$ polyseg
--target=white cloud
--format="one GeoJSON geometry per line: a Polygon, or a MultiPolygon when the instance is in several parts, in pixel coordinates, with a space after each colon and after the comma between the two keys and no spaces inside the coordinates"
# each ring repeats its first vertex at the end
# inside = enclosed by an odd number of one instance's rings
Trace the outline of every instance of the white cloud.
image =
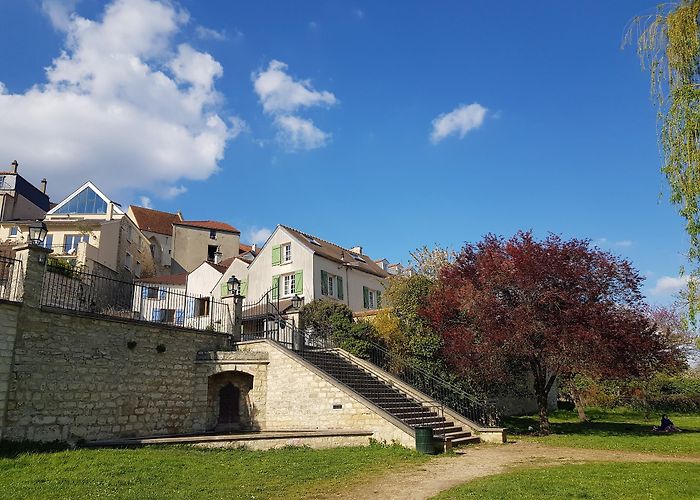
{"type": "Polygon", "coordinates": [[[361,9],[356,9],[354,13],[355,13],[355,16],[359,19],[363,19],[365,16],[365,14],[363,10],[361,9]]]}
{"type": "Polygon", "coordinates": [[[255,91],[258,95],[263,108],[266,113],[291,113],[303,107],[326,105],[330,106],[336,104],[337,98],[329,91],[316,91],[308,80],[295,80],[284,71],[289,67],[284,63],[273,59],[269,64],[267,69],[253,74],[252,77],[255,91]]]}
{"type": "Polygon", "coordinates": [[[265,113],[274,116],[274,122],[278,129],[278,140],[291,151],[304,149],[309,150],[324,146],[329,142],[331,135],[317,128],[311,120],[298,116],[295,112],[303,108],[319,106],[332,106],[338,102],[334,94],[328,91],[316,91],[308,80],[296,80],[286,73],[288,66],[284,63],[273,59],[266,69],[252,74],[253,86],[265,113]]]}
{"type": "Polygon", "coordinates": [[[42,0],[41,5],[42,10],[49,18],[54,28],[63,31],[67,31],[70,25],[72,15],[78,0],[42,0]]]}
{"type": "Polygon", "coordinates": [[[432,121],[432,131],[430,137],[431,142],[435,144],[441,141],[451,134],[457,134],[461,138],[472,130],[477,129],[482,125],[487,113],[486,108],[477,103],[473,103],[468,105],[462,105],[450,112],[441,114],[432,121]]]}
{"type": "Polygon", "coordinates": [[[248,244],[253,244],[260,245],[264,244],[271,235],[273,230],[263,227],[254,227],[247,231],[245,237],[248,244]]]}
{"type": "Polygon", "coordinates": [[[170,199],[178,196],[186,192],[187,188],[181,185],[179,186],[170,186],[165,189],[160,191],[159,193],[163,198],[170,199]]]}
{"type": "Polygon", "coordinates": [[[607,237],[603,237],[595,240],[595,244],[599,246],[618,247],[622,248],[625,247],[630,247],[633,245],[633,241],[629,240],[625,240],[609,241],[607,237]]]}
{"type": "MultiPolygon", "coordinates": [[[[215,88],[215,80],[221,76],[223,69],[213,57],[184,44],[174,47],[172,41],[188,20],[188,14],[166,0],[115,0],[106,7],[101,20],[91,20],[72,14],[67,17],[65,49],[46,70],[46,83],[35,85],[24,93],[13,94],[7,91],[0,95],[0,115],[7,117],[0,122],[0,157],[19,158],[24,174],[31,178],[47,177],[53,198],[66,193],[89,178],[110,194],[124,190],[144,190],[173,197],[186,189],[176,182],[186,179],[205,179],[218,170],[227,142],[243,130],[238,118],[221,117],[218,111],[222,98],[215,88]]],[[[58,27],[66,18],[51,14],[52,5],[70,5],[74,2],[44,1],[44,8],[58,27]]]]}
{"type": "Polygon", "coordinates": [[[227,38],[226,32],[223,30],[217,30],[199,25],[195,28],[195,32],[198,37],[203,40],[225,41],[227,38]]]}
{"type": "Polygon", "coordinates": [[[140,199],[140,203],[142,207],[148,208],[152,208],[152,201],[150,197],[146,196],[141,196],[140,199]]]}
{"type": "Polygon", "coordinates": [[[655,296],[664,296],[671,295],[680,291],[686,287],[689,281],[689,277],[687,275],[678,277],[666,276],[658,278],[653,288],[651,288],[650,293],[655,296]]]}
{"type": "Polygon", "coordinates": [[[330,134],[324,132],[315,126],[312,121],[291,115],[284,115],[276,118],[275,121],[279,128],[278,137],[279,141],[291,150],[310,150],[319,148],[325,145],[330,138],[330,134]]]}

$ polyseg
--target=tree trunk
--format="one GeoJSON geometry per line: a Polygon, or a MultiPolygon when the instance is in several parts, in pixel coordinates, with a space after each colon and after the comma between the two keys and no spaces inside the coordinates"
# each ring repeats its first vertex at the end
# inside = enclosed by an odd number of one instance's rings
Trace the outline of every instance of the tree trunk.
{"type": "Polygon", "coordinates": [[[574,386],[571,391],[571,394],[574,401],[575,407],[578,413],[578,417],[580,422],[584,422],[589,421],[585,413],[584,401],[580,391],[574,386]]]}
{"type": "Polygon", "coordinates": [[[538,434],[543,435],[550,435],[550,424],[548,416],[548,409],[547,398],[546,394],[537,394],[537,401],[539,409],[539,430],[538,434]]]}

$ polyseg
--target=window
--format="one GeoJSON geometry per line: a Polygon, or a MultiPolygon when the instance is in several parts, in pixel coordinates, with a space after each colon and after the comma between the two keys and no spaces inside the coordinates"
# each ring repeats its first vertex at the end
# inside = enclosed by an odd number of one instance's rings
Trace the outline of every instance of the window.
{"type": "Polygon", "coordinates": [[[283,245],[282,246],[283,262],[287,263],[292,261],[292,248],[291,243],[288,243],[283,245]]]}
{"type": "Polygon", "coordinates": [[[18,233],[18,227],[16,226],[12,226],[10,230],[9,236],[15,238],[13,237],[17,237],[18,233]]]}
{"type": "Polygon", "coordinates": [[[282,296],[290,296],[296,293],[296,283],[295,274],[288,274],[283,276],[283,285],[282,292],[283,290],[282,296]]]}
{"type": "Polygon", "coordinates": [[[107,211],[107,203],[90,188],[86,187],[85,189],[76,195],[54,213],[61,214],[105,214],[107,211]]]}
{"type": "Polygon", "coordinates": [[[45,238],[43,247],[44,246],[46,248],[51,249],[53,245],[53,235],[49,233],[48,233],[45,238]]]}
{"type": "Polygon", "coordinates": [[[159,296],[159,288],[157,287],[148,287],[147,290],[147,298],[152,299],[157,299],[159,296]]]}
{"type": "Polygon", "coordinates": [[[65,253],[69,255],[74,255],[77,251],[78,244],[82,242],[89,242],[89,236],[80,234],[69,234],[64,237],[64,243],[63,248],[65,253]]]}
{"type": "Polygon", "coordinates": [[[363,287],[363,305],[365,309],[377,309],[381,307],[381,292],[377,290],[371,289],[367,287],[363,287]]]}
{"type": "Polygon", "coordinates": [[[141,265],[140,261],[136,261],[135,270],[135,275],[138,277],[141,273],[141,265]]]}
{"type": "Polygon", "coordinates": [[[125,226],[126,238],[128,242],[132,242],[132,227],[129,225],[125,226]]]}
{"type": "Polygon", "coordinates": [[[215,257],[218,248],[217,245],[208,245],[208,249],[207,258],[208,261],[213,262],[215,261],[215,257]]]}
{"type": "Polygon", "coordinates": [[[132,261],[132,255],[128,252],[127,252],[125,257],[125,261],[124,266],[126,269],[131,269],[132,261]]]}
{"type": "Polygon", "coordinates": [[[328,274],[328,295],[332,297],[336,297],[335,286],[336,278],[334,275],[328,274]]]}
{"type": "Polygon", "coordinates": [[[212,229],[211,231],[210,229],[210,236],[209,234],[210,239],[216,240],[217,236],[217,231],[212,229]]]}
{"type": "Polygon", "coordinates": [[[196,299],[196,316],[208,316],[210,309],[210,300],[207,296],[202,298],[196,299]]]}
{"type": "Polygon", "coordinates": [[[160,312],[160,321],[166,323],[174,323],[175,321],[175,310],[173,309],[161,309],[160,312]]]}

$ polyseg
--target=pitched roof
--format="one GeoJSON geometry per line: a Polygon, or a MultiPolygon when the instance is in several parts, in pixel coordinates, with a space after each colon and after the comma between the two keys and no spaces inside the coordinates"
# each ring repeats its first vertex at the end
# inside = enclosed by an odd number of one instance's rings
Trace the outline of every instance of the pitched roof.
{"type": "Polygon", "coordinates": [[[130,205],[135,218],[137,226],[143,231],[148,231],[160,234],[168,235],[172,235],[173,230],[172,223],[181,221],[180,214],[165,212],[137,206],[130,205]]]}
{"type": "Polygon", "coordinates": [[[69,204],[71,200],[80,195],[86,190],[93,193],[106,204],[113,203],[114,207],[114,212],[122,216],[124,213],[119,204],[109,198],[95,185],[91,181],[87,181],[50,210],[46,214],[51,215],[56,214],[61,215],[59,212],[63,206],[69,204]]]}
{"type": "Polygon", "coordinates": [[[221,231],[225,231],[240,234],[240,231],[234,227],[226,223],[217,221],[205,220],[207,221],[182,221],[174,222],[175,225],[193,227],[205,229],[211,229],[221,231]]]}
{"type": "Polygon", "coordinates": [[[244,253],[249,252],[252,250],[252,246],[243,243],[239,243],[239,253],[244,253]]]}
{"type": "Polygon", "coordinates": [[[322,239],[308,234],[287,226],[282,225],[281,227],[288,231],[299,240],[299,242],[317,254],[334,261],[345,265],[350,268],[357,269],[372,274],[381,278],[385,278],[390,275],[383,270],[368,256],[354,252],[322,239]]]}
{"type": "Polygon", "coordinates": [[[159,284],[182,285],[186,285],[188,273],[185,272],[172,275],[167,275],[145,278],[137,279],[135,283],[148,283],[159,284]]]}

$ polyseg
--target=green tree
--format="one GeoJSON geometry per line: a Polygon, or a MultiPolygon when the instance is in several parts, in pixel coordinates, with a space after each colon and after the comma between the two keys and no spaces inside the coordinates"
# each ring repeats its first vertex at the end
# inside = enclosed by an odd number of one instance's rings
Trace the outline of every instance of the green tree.
{"type": "Polygon", "coordinates": [[[655,15],[636,18],[627,34],[625,44],[636,39],[638,52],[644,69],[649,69],[651,76],[651,91],[658,107],[659,119],[659,140],[663,156],[662,170],[669,182],[671,202],[678,206],[679,213],[686,220],[686,229],[690,239],[688,259],[692,266],[687,294],[690,317],[694,319],[698,310],[698,285],[700,257],[700,28],[699,24],[700,0],[682,0],[677,2],[660,4],[655,15]]]}

